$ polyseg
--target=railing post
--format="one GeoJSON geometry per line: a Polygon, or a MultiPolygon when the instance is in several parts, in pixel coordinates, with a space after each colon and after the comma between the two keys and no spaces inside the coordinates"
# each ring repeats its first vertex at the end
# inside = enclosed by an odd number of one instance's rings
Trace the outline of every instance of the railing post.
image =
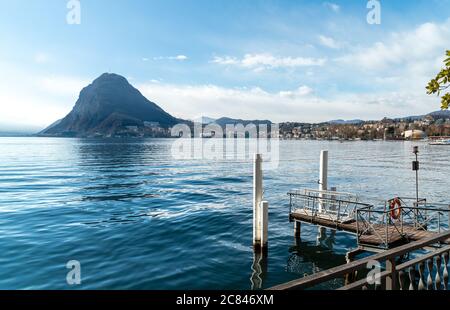
{"type": "MultiPolygon", "coordinates": [[[[336,204],[335,202],[337,197],[335,196],[337,195],[331,195],[330,207],[329,207],[331,211],[336,211],[336,204]]],[[[330,190],[332,192],[337,192],[337,187],[331,187],[330,190]]],[[[338,221],[339,221],[339,217],[340,211],[339,213],[338,211],[337,216],[338,221]]],[[[339,203],[340,205],[340,201],[339,199],[339,203]]]]}
{"type": "Polygon", "coordinates": [[[438,233],[441,233],[441,212],[438,211],[438,233]]]}
{"type": "Polygon", "coordinates": [[[359,216],[360,210],[356,209],[356,225],[357,239],[357,243],[358,247],[360,244],[360,240],[359,242],[360,237],[359,220],[360,214],[359,216]]]}
{"type": "Polygon", "coordinates": [[[397,290],[398,288],[398,278],[396,268],[395,256],[386,260],[386,271],[390,272],[390,273],[386,278],[386,290],[397,290]]]}
{"type": "Polygon", "coordinates": [[[261,213],[260,206],[262,199],[263,194],[262,185],[262,156],[259,154],[255,154],[254,158],[253,181],[253,244],[256,248],[261,246],[261,213]]]}
{"type": "Polygon", "coordinates": [[[387,213],[386,218],[386,226],[385,233],[386,231],[385,241],[384,239],[386,250],[389,246],[389,223],[390,219],[387,213]]]}
{"type": "Polygon", "coordinates": [[[401,234],[404,235],[404,228],[403,223],[404,225],[404,213],[403,208],[398,207],[400,208],[400,213],[401,229],[401,234]]]}
{"type": "Polygon", "coordinates": [[[448,228],[450,231],[450,205],[447,207],[449,208],[449,212],[447,213],[448,215],[448,228]]]}

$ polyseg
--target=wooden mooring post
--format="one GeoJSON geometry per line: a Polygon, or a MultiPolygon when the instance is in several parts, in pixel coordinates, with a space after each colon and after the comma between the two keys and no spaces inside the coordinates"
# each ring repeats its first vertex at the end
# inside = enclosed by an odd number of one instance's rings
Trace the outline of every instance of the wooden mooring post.
{"type": "Polygon", "coordinates": [[[262,162],[263,160],[261,154],[255,154],[254,158],[253,185],[253,243],[255,250],[267,251],[268,245],[268,212],[269,204],[267,201],[263,201],[263,183],[262,162]]]}

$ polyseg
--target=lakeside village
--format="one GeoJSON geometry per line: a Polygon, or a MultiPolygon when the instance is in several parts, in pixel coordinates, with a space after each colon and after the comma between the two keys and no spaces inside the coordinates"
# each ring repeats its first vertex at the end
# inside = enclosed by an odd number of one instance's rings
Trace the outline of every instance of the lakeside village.
{"type": "MultiPolygon", "coordinates": [[[[291,122],[279,123],[279,138],[287,140],[366,140],[416,140],[425,139],[431,137],[446,137],[450,136],[450,113],[435,112],[424,116],[395,119],[385,118],[379,121],[364,121],[360,120],[348,121],[341,121],[341,120],[315,124],[309,123],[291,122]]],[[[111,137],[149,137],[168,138],[173,137],[171,134],[171,128],[161,128],[158,123],[153,123],[145,122],[144,126],[139,126],[135,124],[128,126],[124,126],[108,136],[111,137]]],[[[204,127],[208,124],[203,124],[204,127]]]]}
{"type": "Polygon", "coordinates": [[[426,116],[420,117],[397,119],[391,119],[385,118],[380,121],[350,121],[348,122],[340,121],[318,124],[284,123],[280,124],[280,139],[287,139],[326,140],[418,140],[425,139],[429,137],[441,137],[450,136],[450,115],[437,113],[434,115],[430,114],[426,116]]]}

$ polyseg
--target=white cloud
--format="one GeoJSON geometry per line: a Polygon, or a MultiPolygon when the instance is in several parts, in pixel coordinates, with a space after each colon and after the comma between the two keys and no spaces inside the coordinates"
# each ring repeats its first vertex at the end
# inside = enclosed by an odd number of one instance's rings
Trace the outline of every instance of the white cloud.
{"type": "Polygon", "coordinates": [[[155,57],[152,59],[156,61],[161,60],[169,60],[184,61],[190,59],[185,55],[179,55],[175,56],[163,56],[155,57]]]}
{"type": "MultiPolygon", "coordinates": [[[[338,59],[339,62],[351,65],[359,66],[365,69],[381,71],[398,66],[405,68],[419,65],[425,62],[434,62],[437,57],[443,57],[446,49],[450,46],[450,19],[443,24],[427,23],[421,25],[412,31],[401,33],[393,33],[383,42],[377,42],[369,47],[359,47],[350,54],[338,59]]],[[[435,70],[434,65],[428,69],[435,70]]]]}
{"type": "Polygon", "coordinates": [[[223,65],[228,65],[239,66],[239,67],[257,70],[257,71],[267,69],[286,68],[290,68],[310,66],[322,66],[326,63],[326,59],[322,58],[293,57],[277,57],[270,54],[246,54],[242,59],[237,58],[228,56],[221,57],[217,56],[213,58],[212,63],[223,65]]]}
{"type": "Polygon", "coordinates": [[[285,97],[294,98],[298,96],[305,96],[309,95],[313,93],[313,89],[305,85],[301,86],[296,90],[292,91],[280,91],[279,94],[281,97],[285,97]]]}
{"type": "Polygon", "coordinates": [[[179,55],[175,57],[176,60],[180,60],[183,61],[188,59],[188,57],[184,55],[179,55]]]}
{"type": "Polygon", "coordinates": [[[325,35],[319,35],[319,41],[323,46],[328,47],[334,49],[339,49],[340,47],[340,46],[333,38],[324,36],[325,35]]]}
{"type": "Polygon", "coordinates": [[[38,83],[41,88],[48,92],[58,95],[77,96],[83,87],[87,86],[90,82],[87,80],[78,78],[62,76],[50,76],[48,77],[43,77],[38,79],[38,83]]]}
{"type": "Polygon", "coordinates": [[[329,2],[324,2],[323,5],[327,8],[337,13],[340,12],[340,6],[337,4],[329,2]]]}
{"type": "Polygon", "coordinates": [[[391,92],[368,94],[358,94],[346,93],[335,96],[331,99],[324,98],[316,95],[310,87],[302,86],[295,90],[288,90],[276,92],[270,92],[260,88],[226,88],[214,85],[178,85],[149,83],[137,86],[148,99],[157,103],[167,111],[181,118],[192,119],[202,115],[207,115],[214,118],[226,116],[235,118],[256,119],[269,119],[276,122],[291,121],[305,121],[316,122],[339,118],[349,119],[353,118],[380,119],[386,116],[402,116],[406,113],[426,113],[430,110],[427,104],[433,99],[424,95],[418,97],[414,94],[391,92]]]}
{"type": "Polygon", "coordinates": [[[86,86],[88,82],[82,79],[68,76],[42,76],[30,74],[28,70],[22,70],[20,67],[6,63],[0,63],[2,70],[0,73],[0,127],[3,130],[11,129],[18,130],[29,129],[31,128],[36,131],[42,129],[68,113],[74,105],[80,91],[82,87],[86,86]]]}
{"type": "Polygon", "coordinates": [[[235,58],[228,56],[223,57],[215,56],[211,62],[214,63],[222,65],[239,65],[242,63],[236,58],[235,58]]]}
{"type": "MultiPolygon", "coordinates": [[[[425,87],[431,78],[433,78],[443,65],[445,51],[450,47],[450,19],[441,24],[433,23],[423,23],[410,31],[399,33],[392,33],[386,36],[385,40],[376,42],[370,47],[356,47],[347,55],[336,59],[337,69],[342,72],[346,72],[351,76],[373,89],[394,90],[421,98],[425,92],[425,87]]],[[[439,101],[437,97],[429,96],[428,107],[424,101],[423,105],[428,111],[439,108],[439,101]]],[[[410,113],[410,108],[405,112],[410,113]]]]}
{"type": "Polygon", "coordinates": [[[49,62],[50,58],[51,57],[47,54],[42,52],[38,52],[34,57],[34,61],[38,64],[44,64],[49,62]]]}

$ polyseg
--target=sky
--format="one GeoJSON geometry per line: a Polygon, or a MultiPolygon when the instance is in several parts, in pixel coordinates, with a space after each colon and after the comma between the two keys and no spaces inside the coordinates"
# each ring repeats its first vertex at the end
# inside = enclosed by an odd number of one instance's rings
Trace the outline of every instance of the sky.
{"type": "Polygon", "coordinates": [[[337,119],[378,119],[427,113],[440,108],[440,98],[426,95],[425,85],[441,69],[446,50],[450,48],[450,0],[381,0],[381,24],[368,24],[368,0],[289,0],[283,1],[255,0],[80,0],[80,24],[67,23],[74,0],[0,0],[0,130],[38,130],[65,116],[73,107],[81,90],[105,71],[123,75],[148,98],[176,117],[194,119],[201,116],[255,119],[269,119],[275,122],[290,121],[315,122],[337,119]]]}

